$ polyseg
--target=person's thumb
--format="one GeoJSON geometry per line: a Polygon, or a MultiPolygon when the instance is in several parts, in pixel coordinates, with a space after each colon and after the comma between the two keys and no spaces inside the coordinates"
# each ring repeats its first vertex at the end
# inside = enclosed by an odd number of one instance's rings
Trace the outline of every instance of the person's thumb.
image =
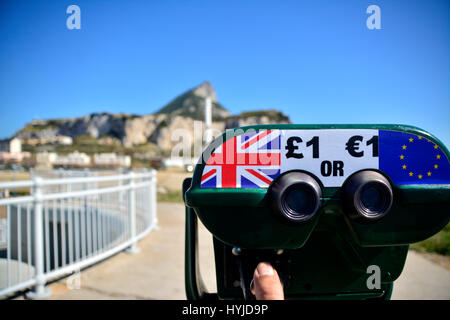
{"type": "Polygon", "coordinates": [[[277,272],[270,264],[265,262],[260,262],[254,272],[253,283],[251,290],[254,295],[255,295],[257,300],[283,300],[284,296],[283,287],[277,272]]]}

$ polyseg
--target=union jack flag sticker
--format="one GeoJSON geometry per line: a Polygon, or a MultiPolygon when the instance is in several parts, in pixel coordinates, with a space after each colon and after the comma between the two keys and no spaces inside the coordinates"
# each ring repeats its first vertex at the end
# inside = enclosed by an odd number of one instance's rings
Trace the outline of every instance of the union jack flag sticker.
{"type": "Polygon", "coordinates": [[[206,163],[202,174],[201,183],[201,188],[267,188],[270,184],[280,173],[280,130],[261,130],[255,132],[247,133],[234,137],[226,141],[216,149],[206,163]]]}

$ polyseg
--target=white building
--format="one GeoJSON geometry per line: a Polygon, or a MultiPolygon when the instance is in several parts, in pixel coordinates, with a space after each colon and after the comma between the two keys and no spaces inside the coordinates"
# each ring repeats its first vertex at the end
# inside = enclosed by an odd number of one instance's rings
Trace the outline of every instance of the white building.
{"type": "Polygon", "coordinates": [[[46,152],[40,152],[36,153],[36,165],[40,167],[51,167],[55,162],[58,156],[57,154],[53,152],[49,152],[45,151],[46,152]]]}
{"type": "Polygon", "coordinates": [[[163,159],[163,166],[166,167],[175,167],[184,168],[186,171],[191,172],[193,171],[197,162],[197,160],[193,158],[175,157],[170,157],[172,158],[167,158],[163,159]]]}
{"type": "Polygon", "coordinates": [[[58,135],[60,136],[56,136],[54,143],[60,144],[63,145],[72,145],[73,143],[73,138],[69,136],[68,136],[58,135]]]}
{"type": "Polygon", "coordinates": [[[95,154],[93,158],[94,159],[94,163],[96,166],[113,167],[130,167],[131,163],[131,157],[127,155],[118,155],[115,153],[98,153],[100,154],[95,154]]]}
{"type": "Polygon", "coordinates": [[[0,143],[0,162],[5,163],[19,163],[30,158],[31,154],[28,152],[22,152],[22,143],[20,139],[16,138],[1,140],[0,143]]]}
{"type": "Polygon", "coordinates": [[[74,144],[73,143],[73,138],[69,136],[60,135],[49,138],[32,138],[24,139],[24,143],[29,145],[48,144],[70,145],[74,144]]]}
{"type": "Polygon", "coordinates": [[[87,154],[76,151],[72,153],[71,153],[66,156],[57,156],[53,164],[59,166],[86,166],[90,165],[91,161],[90,157],[87,154]]]}
{"type": "Polygon", "coordinates": [[[8,139],[0,141],[0,152],[7,152],[13,154],[18,154],[22,152],[22,143],[20,139],[16,138],[11,138],[13,139],[8,139]]]}

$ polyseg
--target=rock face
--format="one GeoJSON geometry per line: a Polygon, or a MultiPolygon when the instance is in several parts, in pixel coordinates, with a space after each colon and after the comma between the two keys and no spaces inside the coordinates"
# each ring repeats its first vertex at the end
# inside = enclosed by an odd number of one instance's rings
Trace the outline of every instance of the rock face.
{"type": "MultiPolygon", "coordinates": [[[[154,143],[164,150],[170,150],[178,143],[185,139],[188,145],[192,145],[196,139],[198,141],[203,139],[204,130],[204,126],[203,122],[188,117],[178,116],[167,117],[167,119],[160,123],[150,136],[148,140],[154,143]]],[[[212,122],[212,128],[217,132],[223,132],[225,128],[225,124],[224,121],[212,122]]]]}
{"type": "Polygon", "coordinates": [[[221,120],[232,115],[231,113],[218,103],[214,89],[209,82],[205,82],[199,86],[184,93],[177,97],[168,104],[159,110],[156,114],[162,114],[179,115],[188,117],[199,120],[204,120],[205,97],[210,97],[212,104],[212,116],[213,120],[221,120]]]}
{"type": "Polygon", "coordinates": [[[225,129],[231,128],[247,126],[251,125],[266,124],[276,124],[291,123],[289,118],[281,112],[277,110],[269,110],[265,111],[258,111],[244,112],[238,115],[229,117],[225,120],[225,129]]]}
{"type": "Polygon", "coordinates": [[[133,145],[139,144],[143,144],[149,141],[149,138],[158,126],[161,123],[167,119],[167,115],[146,115],[132,119],[126,121],[124,130],[124,134],[121,139],[124,146],[129,147],[133,145]]]}
{"type": "Polygon", "coordinates": [[[154,114],[147,115],[113,114],[106,113],[92,114],[77,118],[45,120],[35,120],[29,123],[14,135],[22,139],[51,139],[59,135],[69,136],[73,138],[86,135],[95,138],[110,137],[120,140],[124,146],[129,147],[150,142],[154,143],[164,150],[171,150],[179,141],[182,135],[193,144],[195,139],[200,139],[203,132],[204,106],[206,97],[210,97],[212,104],[212,112],[213,120],[212,127],[216,133],[225,131],[225,129],[248,125],[276,123],[290,123],[289,118],[277,110],[246,112],[234,116],[218,103],[214,89],[209,82],[205,82],[199,86],[184,93],[173,100],[167,105],[154,114]]]}
{"type": "Polygon", "coordinates": [[[85,116],[81,118],[76,118],[62,124],[59,129],[58,133],[63,135],[72,136],[88,135],[92,137],[97,138],[108,135],[118,138],[122,137],[127,116],[128,115],[113,115],[104,113],[102,114],[93,114],[85,116]]]}

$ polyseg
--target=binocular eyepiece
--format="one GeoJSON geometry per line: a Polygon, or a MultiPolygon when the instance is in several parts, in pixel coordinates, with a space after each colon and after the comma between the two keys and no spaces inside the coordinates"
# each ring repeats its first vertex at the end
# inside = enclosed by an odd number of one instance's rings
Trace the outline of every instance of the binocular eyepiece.
{"type": "Polygon", "coordinates": [[[308,174],[303,172],[290,172],[282,176],[274,182],[271,188],[271,197],[273,208],[276,214],[290,222],[297,223],[305,222],[311,219],[317,212],[321,206],[322,190],[315,178],[308,174]]]}
{"type": "Polygon", "coordinates": [[[379,172],[368,170],[364,170],[356,173],[348,178],[346,182],[343,186],[342,195],[344,208],[346,209],[346,212],[350,218],[360,221],[374,221],[380,219],[388,213],[393,203],[393,192],[392,187],[388,180],[381,174],[379,172]]]}
{"type": "MultiPolygon", "coordinates": [[[[393,193],[391,184],[381,173],[371,170],[365,170],[356,173],[349,177],[344,184],[342,190],[341,199],[346,214],[352,219],[362,222],[366,222],[378,220],[388,213],[393,203],[393,193]]],[[[319,210],[322,204],[322,189],[316,178],[309,174],[304,172],[290,172],[279,177],[271,186],[270,193],[273,211],[285,221],[292,223],[303,223],[310,220],[319,210]]]]}

